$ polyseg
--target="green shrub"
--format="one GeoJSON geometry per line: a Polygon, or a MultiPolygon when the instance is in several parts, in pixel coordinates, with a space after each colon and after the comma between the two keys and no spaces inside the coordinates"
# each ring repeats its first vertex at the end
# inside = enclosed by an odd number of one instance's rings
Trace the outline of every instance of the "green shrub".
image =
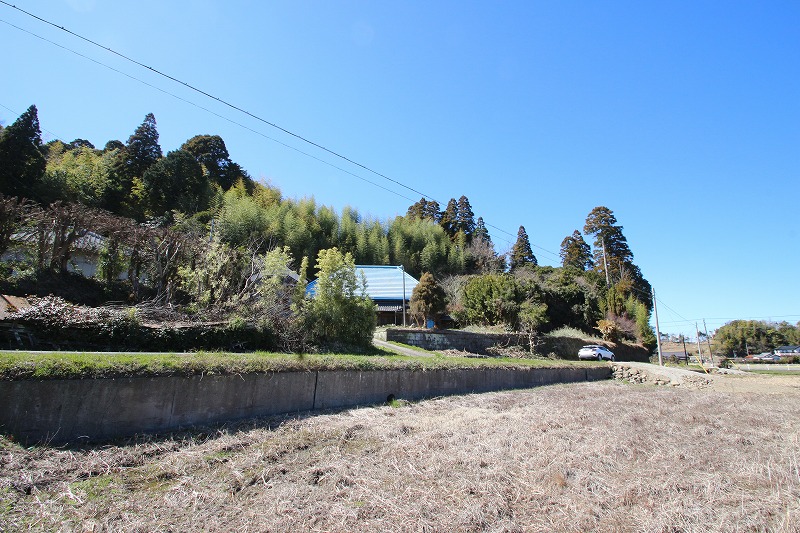
{"type": "Polygon", "coordinates": [[[314,298],[307,302],[302,314],[303,319],[314,343],[319,344],[341,343],[359,346],[370,346],[376,325],[375,305],[370,298],[366,296],[366,283],[363,277],[359,279],[357,275],[354,261],[350,253],[343,254],[336,248],[319,251],[317,266],[319,272],[314,298]]]}

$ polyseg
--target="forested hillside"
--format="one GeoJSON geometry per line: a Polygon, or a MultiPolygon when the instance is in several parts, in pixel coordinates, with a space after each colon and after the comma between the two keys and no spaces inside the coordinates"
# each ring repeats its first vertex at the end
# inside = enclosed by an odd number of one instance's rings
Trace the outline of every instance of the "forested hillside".
{"type": "Polygon", "coordinates": [[[600,328],[610,339],[619,336],[650,343],[654,339],[649,324],[651,293],[612,211],[601,205],[588,214],[582,233],[577,229],[561,243],[562,267],[539,267],[524,227],[520,226],[516,243],[508,254],[498,254],[482,217],[476,216],[466,195],[451,199],[444,208],[426,197],[409,207],[406,215],[385,221],[362,216],[354,206],[338,212],[312,199],[286,199],[276,187],[255,181],[229,155],[224,139],[216,135],[196,135],[165,155],[160,145],[155,116],[148,114],[125,142],[110,139],[101,149],[84,140],[42,142],[36,106],[32,106],[0,134],[0,253],[25,245],[30,252],[23,260],[7,261],[2,274],[7,287],[43,272],[65,272],[80,241],[90,231],[102,239],[96,282],[110,289],[121,286],[131,303],[147,298],[183,304],[190,312],[247,314],[240,305],[252,294],[254,281],[261,279],[268,252],[278,253],[285,266],[310,278],[317,276],[319,252],[336,248],[356,264],[401,265],[417,279],[429,272],[447,295],[447,312],[461,324],[501,325],[533,334],[567,325],[590,332],[600,328]],[[584,234],[593,238],[592,247],[584,239],[584,234]]]}

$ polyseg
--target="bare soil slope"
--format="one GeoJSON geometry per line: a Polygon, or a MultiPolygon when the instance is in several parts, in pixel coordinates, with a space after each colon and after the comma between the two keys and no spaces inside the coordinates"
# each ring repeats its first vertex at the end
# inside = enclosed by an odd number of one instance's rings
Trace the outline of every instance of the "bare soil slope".
{"type": "MultiPolygon", "coordinates": [[[[11,530],[234,531],[800,531],[800,390],[796,376],[776,389],[661,387],[608,382],[545,387],[530,390],[445,398],[397,407],[366,408],[303,418],[279,419],[131,444],[78,450],[24,449],[0,439],[0,531],[11,530]]],[[[721,376],[725,383],[744,383],[745,378],[721,376]]],[[[758,376],[757,383],[774,377],[758,376]]]]}

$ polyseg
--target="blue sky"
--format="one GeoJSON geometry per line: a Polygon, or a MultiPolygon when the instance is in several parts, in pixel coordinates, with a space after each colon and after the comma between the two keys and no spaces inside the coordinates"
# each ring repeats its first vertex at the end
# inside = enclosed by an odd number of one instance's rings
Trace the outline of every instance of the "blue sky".
{"type": "MultiPolygon", "coordinates": [[[[750,2],[569,2],[187,1],[15,0],[10,3],[221,98],[444,203],[451,197],[468,196],[476,214],[485,218],[499,252],[509,249],[519,226],[524,224],[540,263],[557,265],[561,239],[582,227],[591,208],[603,204],[614,211],[644,276],[656,287],[662,331],[694,333],[694,323],[705,318],[710,330],[739,317],[800,322],[800,184],[800,3],[794,1],[750,2]]],[[[196,134],[221,134],[233,158],[255,178],[276,184],[287,197],[314,196],[318,203],[341,209],[346,204],[380,220],[403,214],[419,195],[0,3],[0,122],[9,124],[32,103],[37,105],[45,140],[85,138],[101,148],[110,138],[125,141],[149,111],[155,114],[165,153],[196,134]]]]}

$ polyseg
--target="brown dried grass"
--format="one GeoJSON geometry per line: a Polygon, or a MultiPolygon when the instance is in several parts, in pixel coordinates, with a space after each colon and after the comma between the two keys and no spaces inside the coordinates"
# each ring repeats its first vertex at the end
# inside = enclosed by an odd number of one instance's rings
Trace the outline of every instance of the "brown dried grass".
{"type": "Polygon", "coordinates": [[[275,419],[118,445],[75,450],[40,448],[28,450],[0,440],[0,530],[177,531],[800,531],[800,413],[796,407],[798,394],[737,393],[637,386],[605,382],[536,388],[531,390],[444,398],[396,407],[365,408],[306,417],[275,419]]]}

